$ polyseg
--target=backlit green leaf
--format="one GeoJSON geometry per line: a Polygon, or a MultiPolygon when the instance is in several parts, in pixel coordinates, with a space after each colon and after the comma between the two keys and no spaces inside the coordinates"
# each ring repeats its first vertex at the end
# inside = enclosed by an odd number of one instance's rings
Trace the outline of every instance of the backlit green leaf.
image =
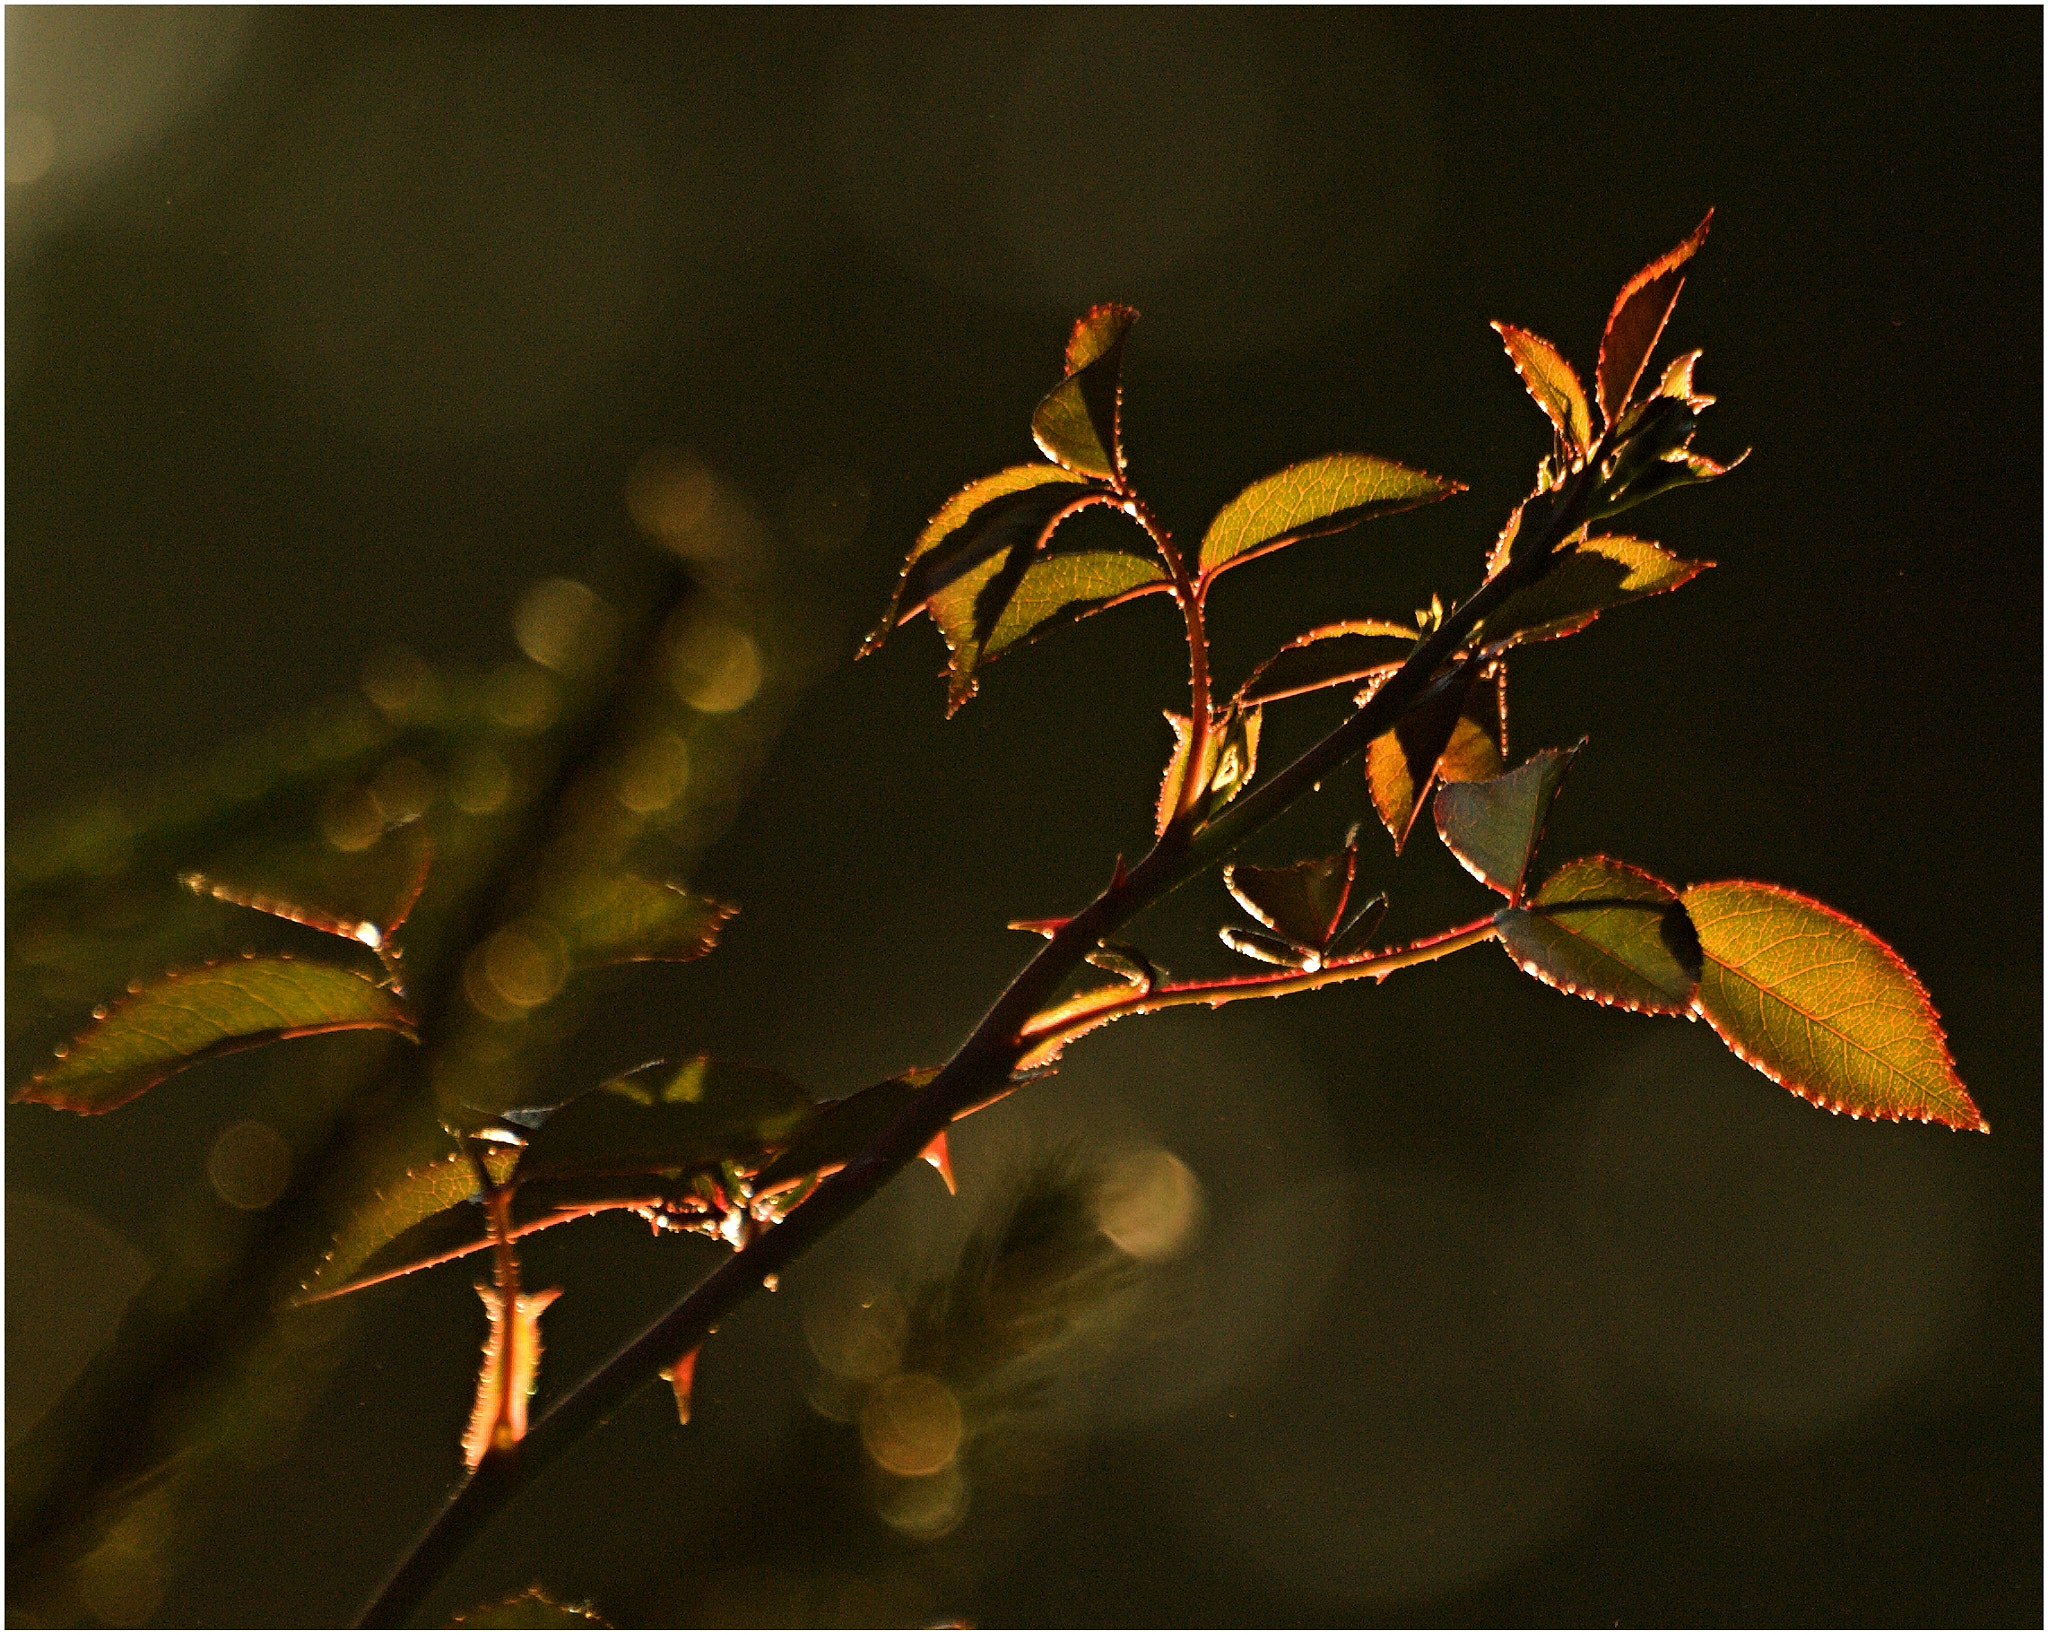
{"type": "Polygon", "coordinates": [[[1445,845],[1476,878],[1514,903],[1520,898],[1527,867],[1536,850],[1552,802],[1572,761],[1585,742],[1569,750],[1543,750],[1515,770],[1487,780],[1441,784],[1433,799],[1434,820],[1445,845]]]}
{"type": "Polygon", "coordinates": [[[1918,980],[1894,951],[1867,929],[1820,903],[1777,886],[1728,880],[1693,886],[1682,897],[1697,930],[1704,958],[1696,1006],[1734,1052],[1771,1079],[1818,1105],[1859,1117],[1937,1121],[1959,1129],[1989,1130],[1954,1069],[1938,1017],[1918,980]]]}
{"type": "Polygon", "coordinates": [[[1502,944],[1523,971],[1556,988],[1605,1004],[1648,1013],[1685,1013],[1691,1006],[1700,972],[1699,944],[1675,890],[1639,868],[1595,855],[1568,863],[1551,875],[1522,908],[1504,908],[1494,917],[1502,944]]]}
{"type": "Polygon", "coordinates": [[[1612,426],[1621,417],[1683,287],[1682,269],[1703,244],[1713,216],[1711,209],[1692,235],[1672,250],[1646,266],[1623,287],[1612,308],[1601,342],[1596,380],[1596,391],[1604,422],[1612,426]]]}
{"type": "Polygon", "coordinates": [[[1576,632],[1613,606],[1680,588],[1714,563],[1680,558],[1650,541],[1624,536],[1591,537],[1558,557],[1543,578],[1512,595],[1481,627],[1480,638],[1491,645],[1510,637],[1524,641],[1548,639],[1576,632]]]}
{"type": "Polygon", "coordinates": [[[801,1087],[773,1070],[716,1062],[698,1055],[657,1089],[629,1079],[614,1081],[576,1099],[552,1114],[526,1145],[515,1172],[516,1180],[708,1170],[729,1162],[752,1168],[769,1152],[785,1145],[812,1118],[816,1105],[801,1087]]]}
{"type": "Polygon", "coordinates": [[[950,649],[949,714],[976,693],[979,668],[1013,647],[1124,600],[1171,590],[1152,556],[1116,549],[1066,550],[1053,543],[1035,551],[1030,542],[1009,547],[931,595],[927,607],[950,649]]]}
{"type": "Polygon", "coordinates": [[[927,525],[907,556],[903,574],[886,613],[861,649],[862,657],[880,647],[891,630],[922,611],[931,593],[1018,543],[1035,541],[1060,508],[1092,492],[1108,492],[1056,465],[1031,464],[1011,467],[970,484],[949,498],[927,525]]]}
{"type": "Polygon", "coordinates": [[[1298,944],[1321,950],[1334,935],[1345,908],[1355,872],[1356,850],[1350,847],[1326,857],[1301,861],[1283,868],[1228,863],[1223,871],[1226,888],[1244,909],[1268,929],[1298,944]]]}
{"type": "Polygon", "coordinates": [[[1335,532],[1367,519],[1408,509],[1461,491],[1466,485],[1370,456],[1337,453],[1301,463],[1254,482],[1221,509],[1210,524],[1200,547],[1199,566],[1202,577],[1306,538],[1335,532]]]}
{"type": "Polygon", "coordinates": [[[681,887],[629,875],[592,878],[580,884],[560,927],[567,939],[572,959],[580,965],[656,960],[687,961],[711,951],[723,926],[737,913],[737,909],[694,894],[681,887]]]}
{"type": "Polygon", "coordinates": [[[102,1113],[118,1107],[180,1069],[207,1058],[294,1037],[358,1029],[384,1029],[412,1037],[413,1020],[395,995],[353,971],[279,956],[226,961],[166,977],[122,999],[64,1049],[58,1065],[36,1076],[15,1098],[82,1113],[102,1113]]]}
{"type": "Polygon", "coordinates": [[[809,1176],[828,1174],[854,1159],[903,1112],[936,1075],[938,1068],[913,1070],[817,1108],[815,1117],[775,1159],[760,1170],[754,1181],[755,1196],[763,1196],[809,1176]]]}
{"type": "MultiPolygon", "coordinates": [[[[392,1184],[379,1189],[352,1212],[318,1267],[302,1286],[302,1298],[317,1298],[354,1281],[388,1245],[478,1194],[476,1170],[459,1152],[409,1170],[392,1184]]],[[[485,1227],[481,1209],[470,1211],[474,1218],[453,1228],[465,1242],[485,1227]]],[[[438,1243],[413,1258],[426,1258],[439,1252],[438,1243]]]]}
{"type": "Polygon", "coordinates": [[[1492,326],[1499,333],[1517,371],[1534,400],[1543,409],[1570,450],[1581,459],[1593,447],[1591,413],[1582,385],[1568,361],[1545,339],[1515,326],[1496,322],[1492,326]]]}
{"type": "Polygon", "coordinates": [[[1397,621],[1368,619],[1340,622],[1313,629],[1292,640],[1254,670],[1237,692],[1241,702],[1264,704],[1326,688],[1369,681],[1396,669],[1420,637],[1418,630],[1397,621]]]}
{"type": "Polygon", "coordinates": [[[1499,746],[1501,681],[1498,675],[1481,679],[1469,665],[1461,676],[1432,690],[1391,730],[1372,741],[1366,758],[1366,779],[1376,810],[1394,840],[1397,854],[1403,849],[1433,781],[1458,782],[1496,777],[1505,767],[1499,746]]]}
{"type": "Polygon", "coordinates": [[[1120,439],[1120,370],[1125,337],[1139,314],[1130,307],[1109,303],[1096,306],[1074,326],[1065,350],[1066,378],[1041,401],[1032,415],[1034,441],[1048,458],[1076,473],[1120,486],[1124,468],[1120,439]]]}

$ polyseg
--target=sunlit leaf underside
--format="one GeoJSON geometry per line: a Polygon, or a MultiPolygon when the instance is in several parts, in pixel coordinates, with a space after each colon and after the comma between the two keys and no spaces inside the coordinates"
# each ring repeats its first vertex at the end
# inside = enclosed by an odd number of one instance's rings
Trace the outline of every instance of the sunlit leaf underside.
{"type": "Polygon", "coordinates": [[[1231,565],[1305,538],[1338,531],[1364,520],[1415,507],[1463,490],[1464,484],[1371,456],[1340,452],[1300,463],[1252,483],[1217,513],[1201,541],[1199,571],[1207,577],[1231,565]]]}
{"type": "Polygon", "coordinates": [[[1494,918],[1502,946],[1524,971],[1553,987],[1607,1005],[1642,1012],[1680,1015],[1690,1009],[1698,981],[1699,956],[1674,889],[1642,870],[1598,855],[1569,862],[1550,876],[1523,907],[1502,909],[1494,918]]]}
{"type": "Polygon", "coordinates": [[[1704,957],[1696,1007],[1736,1054],[1785,1087],[1823,1107],[1861,1117],[1937,1121],[1955,1128],[1989,1131],[1955,1071],[1936,1012],[1916,977],[1894,951],[1866,928],[1818,902],[1777,886],[1729,880],[1690,887],[1682,899],[1698,933],[1704,957]]]}
{"type": "Polygon", "coordinates": [[[120,1106],[182,1068],[214,1056],[300,1036],[358,1029],[384,1029],[412,1037],[413,1019],[397,997],[354,971],[278,955],[227,961],[168,976],[124,998],[64,1049],[62,1060],[17,1092],[16,1098],[82,1113],[102,1113],[120,1106]]]}

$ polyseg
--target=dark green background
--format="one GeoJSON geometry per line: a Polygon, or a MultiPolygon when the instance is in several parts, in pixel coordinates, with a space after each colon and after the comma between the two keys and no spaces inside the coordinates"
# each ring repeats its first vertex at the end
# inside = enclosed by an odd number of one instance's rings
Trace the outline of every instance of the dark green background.
{"type": "MultiPolygon", "coordinates": [[[[1203,1345],[1184,1332],[1098,1380],[1086,1456],[930,1610],[982,1624],[2038,1625],[2041,1617],[2041,25],[2038,11],[1500,12],[269,12],[59,25],[9,11],[9,111],[46,82],[142,106],[123,149],[46,177],[8,195],[7,814],[17,822],[350,688],[368,651],[394,641],[451,664],[499,658],[518,590],[629,534],[623,479],[650,447],[691,447],[767,511],[818,461],[866,482],[870,520],[850,548],[798,569],[835,652],[849,656],[923,518],[963,480],[1030,456],[1025,424],[1072,316],[1096,298],[1135,301],[1124,418],[1137,479],[1184,536],[1245,481],[1297,457],[1356,447],[1466,479],[1466,497],[1243,570],[1215,598],[1220,663],[1233,675],[1300,625],[1461,594],[1548,439],[1485,322],[1523,323],[1588,365],[1614,288],[1717,208],[1671,334],[1705,350],[1706,449],[1756,453],[1729,482],[1662,500],[1628,522],[1717,571],[1521,666],[1517,751],[1593,735],[1552,826],[1551,859],[1604,849],[1678,880],[1751,877],[1793,884],[1877,929],[1927,982],[1993,1136],[1853,1123],[1810,1109],[1729,1060],[1702,1029],[1597,1010],[1531,984],[1486,950],[1388,984],[1133,1028],[1077,1048],[1069,1072],[960,1131],[961,1204],[902,1197],[826,1252],[831,1267],[913,1260],[922,1222],[973,1218],[1003,1166],[1125,1105],[1208,1186],[1218,1380],[1174,1394],[1203,1345]]],[[[650,981],[637,1029],[792,1070],[829,1095],[946,1053],[1026,951],[1003,921],[1063,910],[1141,846],[1181,671],[1163,604],[1142,604],[1006,660],[950,724],[928,630],[815,682],[700,884],[745,906],[715,959],[650,981]]],[[[805,1552],[754,1491],[763,1460],[802,1459],[801,1273],[707,1351],[698,1423],[681,1433],[651,1393],[540,1487],[453,1586],[471,1601],[538,1577],[626,1622],[675,1622],[722,1559],[805,1552]]],[[[450,1273],[377,1295],[379,1313],[289,1461],[263,1473],[159,1608],[171,1623],[344,1620],[452,1476],[475,1313],[450,1273]]],[[[147,1255],[153,1215],[190,1187],[238,1080],[220,1063],[96,1124],[10,1107],[9,1190],[83,1203],[147,1255]]],[[[665,1301],[697,1254],[592,1227],[549,1328],[557,1384],[665,1301]]],[[[1400,936],[1480,911],[1481,895],[1426,841],[1401,862],[1367,837],[1400,936]]],[[[1195,970],[1223,897],[1208,885],[1163,909],[1147,943],[1195,970]]],[[[1260,857],[1331,842],[1361,805],[1351,773],[1260,857]]],[[[793,1510],[828,1548],[857,1548],[859,1519],[793,1510]]]]}

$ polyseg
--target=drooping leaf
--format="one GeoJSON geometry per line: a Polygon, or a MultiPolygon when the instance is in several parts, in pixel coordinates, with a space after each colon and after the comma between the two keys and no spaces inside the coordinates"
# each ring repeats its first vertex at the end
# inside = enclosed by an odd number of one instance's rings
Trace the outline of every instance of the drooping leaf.
{"type": "Polygon", "coordinates": [[[1080,475],[1121,487],[1124,465],[1120,439],[1120,373],[1123,348],[1128,331],[1139,315],[1132,307],[1109,303],[1098,305],[1075,324],[1065,351],[1066,378],[1039,403],[1032,417],[1033,438],[1047,458],[1080,475]]]}
{"type": "Polygon", "coordinates": [[[456,1615],[449,1627],[500,1629],[583,1629],[612,1627],[586,1603],[564,1603],[553,1598],[536,1585],[504,1600],[487,1604],[456,1615]]]}
{"type": "Polygon", "coordinates": [[[938,1068],[912,1070],[838,1100],[822,1104],[811,1121],[782,1152],[760,1170],[754,1180],[755,1196],[764,1196],[809,1176],[825,1175],[843,1167],[875,1140],[936,1076],[938,1068]]]}
{"type": "Polygon", "coordinates": [[[182,1068],[208,1058],[285,1039],[345,1030],[382,1029],[413,1038],[413,1019],[396,996],[353,971],[280,955],[226,961],[163,978],[118,1001],[62,1051],[58,1065],[39,1074],[14,1097],[80,1113],[103,1113],[120,1106],[182,1068]]]}
{"type": "Polygon", "coordinates": [[[1108,492],[1058,465],[1027,464],[1008,468],[966,486],[948,499],[922,531],[906,559],[902,577],[884,615],[861,649],[862,657],[880,648],[890,631],[922,611],[931,593],[1010,547],[1035,540],[1061,508],[1093,492],[1108,492]]]}
{"type": "Polygon", "coordinates": [[[1503,947],[1524,971],[1553,987],[1605,1004],[1642,1012],[1680,1015],[1691,1007],[1700,972],[1699,942],[1675,890],[1640,868],[1594,855],[1568,863],[1553,873],[1523,906],[1502,909],[1494,918],[1503,947]]]}
{"type": "Polygon", "coordinates": [[[1525,642],[1572,634],[1615,605],[1678,589],[1715,563],[1682,559],[1650,541],[1625,536],[1605,535],[1588,538],[1559,556],[1543,578],[1513,594],[1481,627],[1481,638],[1491,646],[1511,637],[1525,642]]]}
{"type": "Polygon", "coordinates": [[[1371,456],[1339,453],[1297,464],[1252,483],[1218,512],[1205,533],[1199,552],[1199,573],[1206,578],[1232,565],[1310,537],[1336,532],[1368,519],[1404,510],[1462,491],[1466,485],[1371,456]]]}
{"type": "Polygon", "coordinates": [[[615,1080],[574,1100],[553,1114],[525,1145],[514,1176],[521,1183],[550,1178],[655,1174],[664,1171],[696,1172],[730,1162],[750,1167],[787,1142],[812,1118],[816,1105],[801,1087],[775,1071],[693,1057],[658,1090],[629,1079],[615,1080]]]}
{"type": "Polygon", "coordinates": [[[1595,388],[1605,424],[1613,425],[1620,419],[1683,287],[1682,269],[1704,243],[1713,215],[1711,208],[1694,233],[1672,250],[1650,263],[1624,285],[1612,308],[1602,337],[1595,388]]]}
{"type": "Polygon", "coordinates": [[[977,691],[979,668],[1011,648],[1053,629],[1137,596],[1171,591],[1154,558],[1137,552],[1113,549],[1066,550],[1051,542],[1036,549],[1030,541],[1006,548],[932,594],[926,607],[948,644],[950,656],[949,715],[977,691]]]}
{"type": "Polygon", "coordinates": [[[580,883],[560,928],[568,941],[571,959],[580,966],[639,961],[685,961],[701,957],[714,947],[721,929],[739,910],[674,885],[630,875],[594,877],[580,883]]]}
{"type": "Polygon", "coordinates": [[[1780,887],[1741,880],[1691,886],[1681,898],[1696,927],[1704,957],[1696,1007],[1737,1055],[1776,1082],[1820,1106],[1859,1117],[1937,1121],[1960,1129],[1989,1130],[1956,1073],[1938,1018],[1922,985],[1895,952],[1869,930],[1826,906],[1780,887]]]}
{"type": "Polygon", "coordinates": [[[489,1451],[508,1452],[522,1442],[527,1428],[528,1404],[536,1388],[542,1348],[538,1324],[542,1313],[563,1291],[559,1288],[531,1293],[517,1292],[509,1294],[484,1283],[476,1286],[490,1321],[472,1414],[463,1442],[466,1467],[475,1469],[489,1451]]]}
{"type": "Polygon", "coordinates": [[[1224,868],[1224,884],[1236,901],[1264,927],[1300,945],[1319,950],[1331,941],[1344,911],[1355,874],[1356,849],[1348,847],[1328,856],[1278,868],[1229,863],[1224,868]]]}
{"type": "Polygon", "coordinates": [[[1433,780],[1456,782],[1495,777],[1504,769],[1499,744],[1501,698],[1498,674],[1483,680],[1470,664],[1455,677],[1433,688],[1393,729],[1372,741],[1367,752],[1366,777],[1375,807],[1393,839],[1398,854],[1405,845],[1433,780]]]}
{"type": "Polygon", "coordinates": [[[1571,763],[1586,741],[1582,739],[1573,749],[1540,751],[1517,769],[1486,780],[1440,784],[1433,799],[1434,821],[1447,848],[1474,877],[1515,903],[1520,899],[1528,865],[1535,852],[1552,802],[1571,763]]]}
{"type": "Polygon", "coordinates": [[[1529,331],[1497,321],[1491,326],[1499,333],[1517,371],[1531,395],[1552,422],[1568,449],[1581,460],[1590,451],[1593,441],[1591,414],[1584,390],[1576,372],[1552,344],[1529,331]]]}
{"type": "Polygon", "coordinates": [[[1322,689],[1365,682],[1392,672],[1420,638],[1418,630],[1397,621],[1368,619],[1340,622],[1313,629],[1287,643],[1254,670],[1237,691],[1240,702],[1264,704],[1322,689]]]}
{"type": "Polygon", "coordinates": [[[1325,951],[1325,963],[1352,957],[1364,950],[1384,919],[1388,908],[1388,898],[1381,892],[1357,910],[1332,939],[1325,951]]]}

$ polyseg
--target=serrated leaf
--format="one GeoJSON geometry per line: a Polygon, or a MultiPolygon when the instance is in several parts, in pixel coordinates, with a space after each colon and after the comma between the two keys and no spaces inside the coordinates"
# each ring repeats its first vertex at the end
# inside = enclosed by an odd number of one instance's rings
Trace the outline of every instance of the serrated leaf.
{"type": "Polygon", "coordinates": [[[228,961],[165,977],[116,1002],[106,1015],[65,1047],[60,1064],[38,1075],[14,1097],[80,1113],[104,1113],[125,1103],[179,1070],[201,1060],[290,1038],[357,1029],[387,1029],[413,1039],[413,1019],[396,996],[355,972],[314,962],[268,956],[228,961]]]}
{"type": "Polygon", "coordinates": [[[1469,665],[1458,679],[1439,685],[1405,715],[1395,728],[1372,741],[1367,753],[1366,778],[1376,811],[1393,838],[1397,854],[1403,849],[1433,781],[1455,782],[1496,777],[1504,768],[1499,745],[1501,682],[1498,674],[1482,679],[1469,665]]]}
{"type": "Polygon", "coordinates": [[[449,1627],[501,1629],[581,1629],[614,1627],[601,1618],[588,1604],[559,1602],[536,1586],[504,1600],[483,1605],[456,1615],[449,1627]]]}
{"type": "Polygon", "coordinates": [[[1284,867],[1262,867],[1234,863],[1225,865],[1223,882],[1242,908],[1268,929],[1293,942],[1320,951],[1334,935],[1345,908],[1355,873],[1356,851],[1349,847],[1326,857],[1306,860],[1284,867]]]}
{"type": "Polygon", "coordinates": [[[1412,627],[1393,620],[1368,619],[1340,622],[1313,629],[1287,643],[1254,670],[1238,690],[1237,697],[1243,703],[1265,704],[1326,688],[1353,684],[1381,677],[1398,667],[1421,635],[1412,627]]]}
{"type": "Polygon", "coordinates": [[[1486,780],[1441,784],[1433,799],[1434,820],[1446,847],[1473,876],[1514,903],[1520,899],[1528,865],[1536,850],[1553,800],[1571,763],[1585,743],[1584,739],[1571,749],[1541,751],[1515,770],[1486,780]]]}
{"type": "Polygon", "coordinates": [[[815,1116],[788,1146],[755,1176],[754,1194],[761,1197],[809,1176],[829,1174],[854,1159],[900,1115],[937,1074],[938,1068],[912,1070],[846,1097],[819,1105],[815,1116]]]}
{"type": "Polygon", "coordinates": [[[1466,485],[1371,456],[1339,453],[1296,464],[1251,484],[1216,513],[1203,538],[1198,559],[1201,577],[1208,578],[1228,567],[1307,538],[1339,531],[1362,521],[1419,506],[1463,490],[1466,485]]]}
{"type": "Polygon", "coordinates": [[[1532,397],[1550,419],[1566,446],[1581,460],[1593,447],[1591,413],[1582,384],[1569,363],[1551,343],[1531,332],[1509,324],[1494,322],[1517,372],[1532,397]]]}
{"type": "Polygon", "coordinates": [[[980,667],[1012,648],[1053,629],[1137,596],[1171,591],[1151,556],[1118,549],[1063,550],[1053,543],[1034,550],[1029,542],[1011,547],[929,597],[928,608],[950,651],[949,713],[975,694],[980,667]]]}
{"type": "Polygon", "coordinates": [[[1134,308],[1108,302],[1095,307],[1074,325],[1065,351],[1066,378],[1040,401],[1031,419],[1034,439],[1046,457],[1076,473],[1121,486],[1124,464],[1120,441],[1120,373],[1123,347],[1129,329],[1139,316],[1134,308]]]}
{"type": "Polygon", "coordinates": [[[1494,917],[1501,943],[1522,970],[1553,987],[1600,1003],[1641,1012],[1681,1015],[1691,1007],[1700,972],[1699,944],[1676,891],[1647,872],[1599,855],[1571,861],[1553,873],[1523,907],[1504,908],[1494,917]]]}
{"type": "Polygon", "coordinates": [[[433,857],[433,841],[423,822],[403,823],[361,851],[347,854],[327,845],[301,844],[230,853],[201,870],[180,875],[180,883],[196,893],[348,938],[376,950],[406,922],[424,887],[433,857]]]}
{"type": "Polygon", "coordinates": [[[1689,887],[1682,899],[1697,931],[1704,958],[1695,1007],[1737,1055],[1776,1082],[1822,1107],[1860,1117],[1938,1121],[1955,1128],[1989,1130],[1955,1071],[1937,1015],[1919,980],[1891,948],[1866,928],[1829,907],[1779,886],[1727,880],[1689,887]]]}
{"type": "Polygon", "coordinates": [[[1625,536],[1607,535],[1590,537],[1557,557],[1543,578],[1511,595],[1498,611],[1483,623],[1480,637],[1491,646],[1510,638],[1522,641],[1543,640],[1576,632],[1613,606],[1678,589],[1715,563],[1682,559],[1650,541],[1625,536]]]}
{"type": "Polygon", "coordinates": [[[786,1143],[813,1117],[816,1105],[802,1087],[777,1072],[696,1056],[657,1090],[628,1079],[609,1083],[561,1107],[527,1142],[514,1174],[520,1184],[540,1179],[706,1171],[729,1161],[749,1168],[786,1143]]]}
{"type": "Polygon", "coordinates": [[[1614,425],[1624,411],[1683,287],[1682,268],[1704,243],[1714,212],[1710,210],[1691,236],[1637,273],[1619,292],[1602,335],[1595,389],[1605,424],[1614,425]]]}
{"type": "Polygon", "coordinates": [[[580,883],[560,927],[568,942],[572,961],[583,966],[639,961],[685,961],[701,957],[714,947],[721,929],[739,910],[675,885],[627,875],[591,878],[580,883]]]}
{"type": "Polygon", "coordinates": [[[1384,893],[1380,893],[1363,905],[1341,928],[1325,950],[1325,963],[1351,957],[1364,950],[1384,919],[1388,908],[1388,899],[1384,893]]]}
{"type": "Polygon", "coordinates": [[[891,630],[917,616],[933,592],[1018,543],[1035,540],[1059,509],[1091,492],[1108,492],[1057,465],[1033,464],[1007,468],[969,484],[949,498],[925,527],[906,558],[904,570],[886,612],[859,652],[863,657],[880,647],[891,630]]]}
{"type": "MultiPolygon", "coordinates": [[[[316,1299],[351,1283],[387,1247],[429,1221],[478,1196],[476,1170],[459,1152],[410,1170],[392,1184],[382,1188],[353,1211],[313,1275],[302,1284],[302,1299],[316,1299]]],[[[480,1208],[459,1230],[468,1238],[484,1224],[480,1208]]]]}

